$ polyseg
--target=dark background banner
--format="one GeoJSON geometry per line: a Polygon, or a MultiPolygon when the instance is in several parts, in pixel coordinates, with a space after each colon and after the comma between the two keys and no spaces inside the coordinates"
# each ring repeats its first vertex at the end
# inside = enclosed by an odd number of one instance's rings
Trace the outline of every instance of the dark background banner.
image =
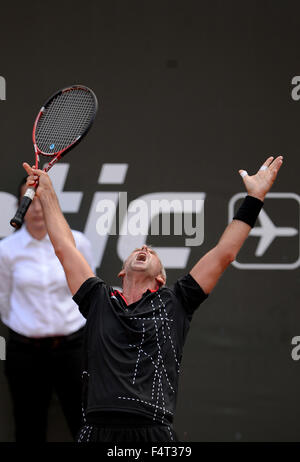
{"type": "MultiPolygon", "coordinates": [[[[180,259],[167,268],[169,285],[192,267],[200,257],[216,244],[230,218],[230,206],[238,205],[238,195],[245,190],[238,170],[243,168],[253,175],[268,155],[284,155],[284,163],[276,183],[265,201],[263,220],[257,220],[257,234],[249,237],[237,259],[226,272],[212,293],[195,315],[185,348],[175,425],[180,438],[186,441],[299,441],[300,399],[300,363],[292,359],[292,338],[300,334],[299,291],[299,138],[300,104],[295,76],[300,75],[300,3],[292,1],[174,1],[129,1],[41,2],[31,0],[17,5],[7,2],[1,6],[0,51],[0,73],[6,82],[6,96],[0,102],[1,163],[0,178],[0,238],[11,232],[7,223],[15,204],[16,187],[23,174],[22,161],[33,159],[31,132],[34,118],[43,101],[59,88],[77,83],[91,87],[98,96],[100,107],[93,129],[79,147],[53,172],[68,221],[72,227],[83,231],[91,238],[99,266],[96,273],[111,284],[118,285],[117,274],[121,265],[123,245],[118,236],[108,236],[106,241],[94,232],[96,219],[95,202],[110,193],[127,192],[129,202],[142,196],[157,193],[193,193],[204,198],[204,240],[201,246],[191,247],[183,268],[180,259]],[[123,164],[124,176],[118,184],[98,182],[103,164],[123,164]],[[286,227],[296,230],[293,236],[284,235],[286,227]]],[[[13,441],[12,411],[3,369],[4,361],[0,361],[0,441],[13,441]]],[[[54,399],[50,411],[49,439],[59,441],[70,439],[58,405],[54,399]]],[[[184,247],[184,236],[149,236],[146,242],[158,247],[184,247]]],[[[1,326],[0,334],[6,338],[6,328],[1,326]]]]}

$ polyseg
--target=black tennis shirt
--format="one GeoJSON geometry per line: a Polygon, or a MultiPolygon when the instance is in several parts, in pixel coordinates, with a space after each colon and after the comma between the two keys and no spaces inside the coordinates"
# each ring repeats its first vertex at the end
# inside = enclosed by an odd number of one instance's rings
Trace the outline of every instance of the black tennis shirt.
{"type": "Polygon", "coordinates": [[[170,288],[165,286],[155,291],[147,290],[138,302],[128,305],[122,294],[109,286],[96,276],[85,281],[73,298],[78,305],[81,313],[87,320],[85,331],[86,338],[85,363],[88,375],[88,384],[86,414],[105,412],[125,412],[142,416],[164,424],[172,423],[176,404],[179,369],[185,340],[194,311],[208,296],[189,273],[180,279],[170,288]]]}

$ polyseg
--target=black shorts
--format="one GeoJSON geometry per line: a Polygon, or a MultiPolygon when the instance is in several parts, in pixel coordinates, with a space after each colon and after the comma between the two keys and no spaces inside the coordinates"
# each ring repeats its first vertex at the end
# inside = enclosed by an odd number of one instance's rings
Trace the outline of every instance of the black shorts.
{"type": "Polygon", "coordinates": [[[78,437],[77,442],[81,443],[110,442],[177,442],[178,440],[176,435],[172,427],[161,425],[157,425],[142,427],[115,427],[99,427],[94,424],[87,424],[82,427],[78,437]]]}
{"type": "Polygon", "coordinates": [[[93,443],[98,442],[178,442],[177,436],[171,424],[161,424],[147,419],[132,415],[128,418],[123,415],[114,413],[109,415],[105,413],[105,418],[92,418],[88,416],[87,421],[80,430],[77,440],[77,442],[93,443]]]}

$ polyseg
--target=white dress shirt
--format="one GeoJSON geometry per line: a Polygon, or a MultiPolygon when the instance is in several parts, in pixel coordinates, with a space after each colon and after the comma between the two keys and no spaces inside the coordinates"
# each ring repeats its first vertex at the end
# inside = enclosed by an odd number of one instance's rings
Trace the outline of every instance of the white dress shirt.
{"type": "MultiPolygon", "coordinates": [[[[41,337],[71,334],[79,329],[85,324],[85,320],[80,313],[77,306],[73,300],[67,284],[63,267],[56,256],[48,235],[41,240],[37,240],[31,236],[24,225],[21,229],[0,241],[0,313],[2,322],[17,333],[30,337],[41,337]]],[[[86,237],[80,232],[72,230],[76,245],[94,270],[91,247],[86,237]]]]}

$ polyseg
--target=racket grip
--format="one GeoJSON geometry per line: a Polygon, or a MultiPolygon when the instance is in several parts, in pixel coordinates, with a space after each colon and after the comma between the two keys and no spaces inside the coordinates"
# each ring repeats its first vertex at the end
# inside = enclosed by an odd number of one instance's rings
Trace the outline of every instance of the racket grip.
{"type": "Polygon", "coordinates": [[[25,193],[21,200],[21,202],[14,217],[11,219],[10,223],[14,228],[19,229],[22,225],[27,211],[34,197],[35,193],[35,189],[33,188],[28,188],[25,193]]]}

